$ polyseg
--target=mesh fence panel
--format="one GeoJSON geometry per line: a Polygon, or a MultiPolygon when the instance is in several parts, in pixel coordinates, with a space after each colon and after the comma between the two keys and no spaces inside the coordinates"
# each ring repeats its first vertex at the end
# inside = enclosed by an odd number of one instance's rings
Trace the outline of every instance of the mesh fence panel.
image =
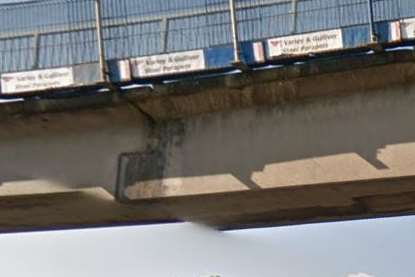
{"type": "MultiPolygon", "coordinates": [[[[325,30],[364,24],[368,24],[370,19],[368,9],[369,5],[367,0],[235,0],[238,11],[238,28],[240,35],[242,41],[254,40],[271,37],[284,36],[301,33],[325,30]]],[[[373,0],[374,19],[376,22],[397,19],[403,17],[415,16],[415,6],[412,0],[373,0]]]]}
{"type": "MultiPolygon", "coordinates": [[[[229,0],[101,0],[104,47],[107,59],[118,59],[205,48],[232,43],[229,0]]],[[[0,72],[9,72],[56,67],[82,63],[97,62],[98,58],[94,0],[38,0],[18,3],[0,5],[0,72]]],[[[235,0],[240,41],[247,41],[365,24],[369,24],[368,0],[235,0]]],[[[415,6],[413,0],[372,0],[375,22],[393,20],[415,16],[415,6]]]]}
{"type": "Polygon", "coordinates": [[[377,1],[373,1],[373,5],[374,19],[375,22],[390,20],[399,19],[400,17],[400,5],[399,0],[375,0],[377,1]]]}
{"type": "Polygon", "coordinates": [[[144,0],[103,0],[103,14],[104,35],[106,54],[109,59],[158,54],[169,52],[192,50],[217,45],[231,43],[230,22],[228,0],[154,0],[150,1],[144,0]]]}
{"type": "Polygon", "coordinates": [[[5,72],[55,67],[93,61],[97,60],[94,8],[92,0],[51,0],[49,1],[34,1],[15,4],[0,5],[0,71],[5,72]]]}

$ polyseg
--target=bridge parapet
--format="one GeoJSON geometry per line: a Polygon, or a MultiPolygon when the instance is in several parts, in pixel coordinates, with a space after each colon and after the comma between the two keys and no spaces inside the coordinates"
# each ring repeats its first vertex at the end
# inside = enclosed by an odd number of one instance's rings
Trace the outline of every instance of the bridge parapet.
{"type": "Polygon", "coordinates": [[[161,0],[156,0],[150,5],[144,2],[128,0],[46,0],[0,4],[0,97],[11,98],[53,94],[64,91],[71,92],[75,89],[99,90],[108,85],[123,87],[133,83],[148,84],[185,78],[191,76],[201,79],[212,73],[223,73],[238,69],[256,68],[271,64],[283,65],[319,57],[333,57],[347,53],[376,51],[414,44],[415,8],[411,0],[354,0],[345,2],[337,1],[259,0],[171,1],[167,4],[161,0]]]}

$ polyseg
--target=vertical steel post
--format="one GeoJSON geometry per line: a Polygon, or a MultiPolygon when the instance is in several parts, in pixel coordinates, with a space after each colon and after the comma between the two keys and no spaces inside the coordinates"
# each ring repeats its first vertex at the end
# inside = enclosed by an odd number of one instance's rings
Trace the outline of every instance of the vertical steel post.
{"type": "Polygon", "coordinates": [[[105,56],[105,52],[103,38],[102,17],[102,12],[101,1],[99,0],[95,0],[95,6],[96,28],[97,36],[98,50],[98,54],[100,73],[100,81],[103,82],[107,82],[108,80],[106,61],[105,56]]]}
{"type": "Polygon", "coordinates": [[[234,59],[233,63],[236,64],[240,64],[241,62],[241,52],[239,42],[239,36],[238,31],[237,20],[236,9],[235,0],[229,0],[229,4],[231,20],[232,33],[232,37],[234,52],[234,59]]]}
{"type": "Polygon", "coordinates": [[[297,29],[297,14],[298,0],[292,0],[291,7],[292,18],[291,27],[291,33],[296,33],[297,29]]]}
{"type": "Polygon", "coordinates": [[[378,42],[378,38],[376,32],[374,22],[374,15],[373,4],[373,0],[367,0],[368,6],[369,25],[370,31],[370,42],[372,43],[376,43],[378,42]]]}
{"type": "Polygon", "coordinates": [[[33,36],[33,60],[32,69],[38,69],[39,65],[40,47],[40,35],[39,33],[35,33],[33,36]]]}
{"type": "Polygon", "coordinates": [[[164,17],[161,21],[161,42],[161,49],[163,53],[167,52],[168,44],[168,37],[169,23],[169,19],[166,17],[164,17]]]}

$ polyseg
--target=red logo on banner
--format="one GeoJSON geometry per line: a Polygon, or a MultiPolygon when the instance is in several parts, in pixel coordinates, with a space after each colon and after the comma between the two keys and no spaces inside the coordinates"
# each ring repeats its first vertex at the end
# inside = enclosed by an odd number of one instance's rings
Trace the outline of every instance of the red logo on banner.
{"type": "Polygon", "coordinates": [[[2,80],[6,82],[12,81],[14,78],[15,77],[2,77],[2,80]]]}
{"type": "Polygon", "coordinates": [[[277,47],[279,46],[281,42],[279,41],[271,41],[272,46],[277,47]]]}

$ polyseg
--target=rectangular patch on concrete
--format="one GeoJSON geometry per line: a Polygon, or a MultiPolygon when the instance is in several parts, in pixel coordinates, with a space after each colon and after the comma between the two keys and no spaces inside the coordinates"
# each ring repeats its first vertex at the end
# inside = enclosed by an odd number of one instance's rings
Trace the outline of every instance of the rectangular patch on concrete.
{"type": "MultiPolygon", "coordinates": [[[[116,197],[120,200],[127,200],[135,198],[139,198],[139,194],[134,197],[129,197],[133,194],[147,193],[146,190],[153,187],[155,180],[162,180],[163,176],[163,165],[164,159],[159,151],[150,151],[143,153],[129,153],[120,155],[118,172],[116,197]],[[153,186],[149,188],[145,187],[146,182],[150,182],[153,186]],[[143,184],[142,187],[137,188],[136,184],[143,184]],[[134,190],[137,192],[130,192],[134,190]]],[[[157,189],[158,185],[154,188],[157,189]]]]}

